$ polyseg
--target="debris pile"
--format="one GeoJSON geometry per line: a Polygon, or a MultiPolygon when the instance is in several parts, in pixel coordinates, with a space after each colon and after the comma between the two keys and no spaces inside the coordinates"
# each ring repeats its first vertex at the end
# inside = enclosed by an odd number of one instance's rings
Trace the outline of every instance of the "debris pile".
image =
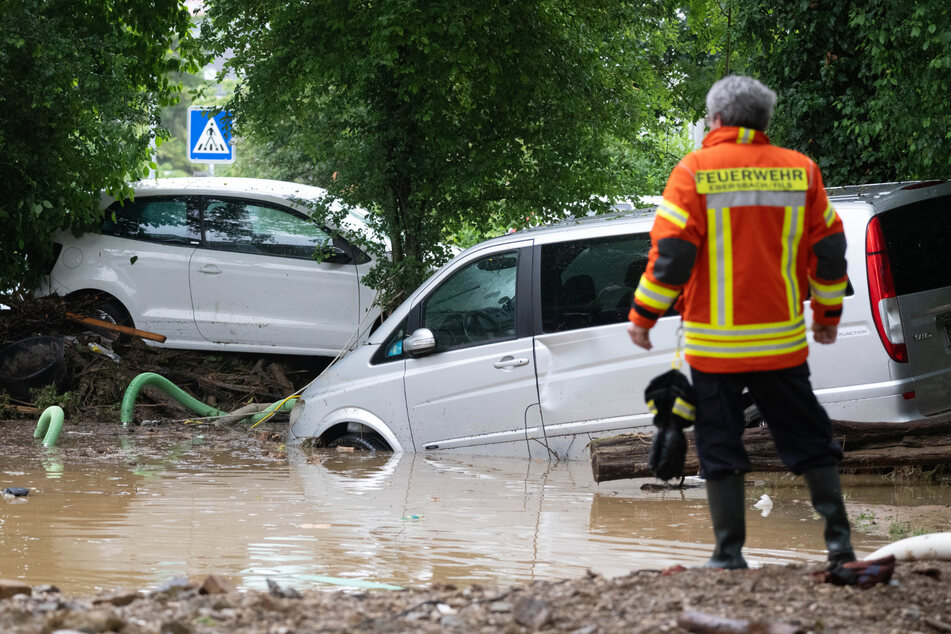
{"type": "MultiPolygon", "coordinates": [[[[0,298],[0,302],[9,308],[0,312],[0,350],[27,339],[40,338],[61,343],[63,372],[57,379],[25,391],[12,390],[0,383],[0,418],[35,418],[49,405],[61,405],[68,417],[117,418],[117,408],[129,383],[141,373],[150,372],[160,374],[199,400],[221,410],[232,411],[251,403],[270,403],[288,396],[308,383],[324,368],[329,360],[317,357],[295,357],[177,350],[149,344],[142,338],[91,326],[76,317],[96,318],[90,302],[69,302],[58,296],[42,297],[14,296],[0,298]]],[[[136,419],[179,419],[190,417],[189,411],[158,389],[145,388],[136,405],[136,419]]]]}

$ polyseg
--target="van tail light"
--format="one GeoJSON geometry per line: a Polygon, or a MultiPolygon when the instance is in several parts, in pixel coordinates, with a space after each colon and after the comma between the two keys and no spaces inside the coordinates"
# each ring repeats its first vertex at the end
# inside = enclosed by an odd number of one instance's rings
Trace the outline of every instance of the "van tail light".
{"type": "Polygon", "coordinates": [[[878,334],[887,353],[895,362],[908,363],[908,354],[904,340],[898,301],[895,290],[890,260],[887,253],[884,237],[878,217],[874,217],[868,224],[866,235],[866,263],[871,310],[878,334]]]}

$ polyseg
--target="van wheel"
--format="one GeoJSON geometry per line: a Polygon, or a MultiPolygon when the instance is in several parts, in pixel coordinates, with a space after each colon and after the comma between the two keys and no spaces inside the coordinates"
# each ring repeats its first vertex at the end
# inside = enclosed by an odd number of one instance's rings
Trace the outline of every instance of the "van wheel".
{"type": "Polygon", "coordinates": [[[755,404],[745,408],[743,414],[746,429],[747,428],[766,426],[766,422],[755,404]]]}
{"type": "Polygon", "coordinates": [[[334,448],[339,447],[351,447],[358,450],[367,451],[386,451],[390,449],[384,441],[377,436],[368,434],[363,435],[353,434],[345,434],[335,439],[328,444],[328,447],[334,448]]]}

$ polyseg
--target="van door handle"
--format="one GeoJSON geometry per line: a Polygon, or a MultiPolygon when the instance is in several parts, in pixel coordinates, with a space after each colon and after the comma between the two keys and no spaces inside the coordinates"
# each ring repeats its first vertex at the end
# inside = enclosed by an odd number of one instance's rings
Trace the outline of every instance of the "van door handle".
{"type": "Polygon", "coordinates": [[[517,358],[510,355],[505,356],[494,364],[495,369],[509,369],[526,365],[530,362],[528,358],[517,358]]]}
{"type": "Polygon", "coordinates": [[[201,267],[200,272],[204,274],[215,275],[220,274],[222,271],[217,265],[207,264],[201,267]]]}

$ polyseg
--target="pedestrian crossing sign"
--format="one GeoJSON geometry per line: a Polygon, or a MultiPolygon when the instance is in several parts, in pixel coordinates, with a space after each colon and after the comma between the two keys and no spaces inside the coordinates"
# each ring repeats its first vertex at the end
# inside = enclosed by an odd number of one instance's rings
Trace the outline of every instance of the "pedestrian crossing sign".
{"type": "Polygon", "coordinates": [[[233,163],[235,159],[231,130],[232,113],[205,107],[192,106],[188,110],[187,138],[188,144],[188,160],[193,163],[233,163]]]}

